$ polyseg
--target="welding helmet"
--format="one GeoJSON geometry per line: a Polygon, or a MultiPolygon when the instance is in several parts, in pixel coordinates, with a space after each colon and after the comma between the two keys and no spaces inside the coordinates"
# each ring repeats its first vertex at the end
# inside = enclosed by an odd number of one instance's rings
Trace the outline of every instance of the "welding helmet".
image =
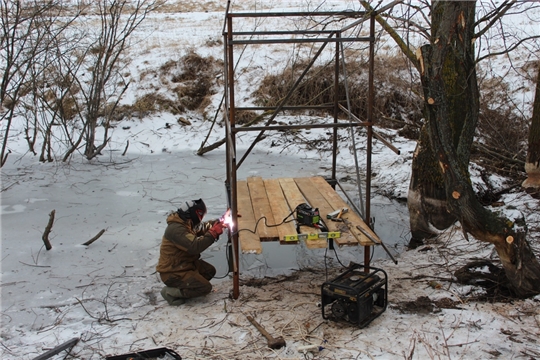
{"type": "Polygon", "coordinates": [[[204,201],[201,199],[196,200],[192,200],[183,204],[177,211],[180,217],[185,220],[192,220],[193,226],[197,226],[201,222],[207,211],[204,201]]]}

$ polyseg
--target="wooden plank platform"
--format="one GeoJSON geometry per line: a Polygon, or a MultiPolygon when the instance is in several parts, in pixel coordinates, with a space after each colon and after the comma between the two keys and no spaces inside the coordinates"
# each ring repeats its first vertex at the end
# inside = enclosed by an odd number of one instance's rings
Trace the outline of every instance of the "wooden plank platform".
{"type": "MultiPolygon", "coordinates": [[[[296,207],[304,202],[319,210],[320,215],[330,231],[341,231],[341,237],[333,240],[338,246],[353,245],[371,246],[375,244],[356,227],[358,226],[378,240],[377,236],[364,222],[359,215],[354,212],[326,181],[321,176],[315,177],[266,179],[259,177],[250,177],[243,181],[237,181],[237,201],[239,214],[238,223],[240,247],[243,253],[262,253],[261,241],[279,241],[283,244],[290,244],[295,242],[284,241],[286,235],[292,235],[297,234],[296,222],[294,220],[296,207]],[[342,215],[343,222],[335,222],[326,218],[327,214],[345,207],[349,208],[348,212],[342,215]]],[[[311,248],[327,248],[327,239],[318,239],[316,240],[306,240],[306,247],[311,248]]],[[[301,225],[299,233],[314,233],[320,231],[315,228],[301,225]]]]}

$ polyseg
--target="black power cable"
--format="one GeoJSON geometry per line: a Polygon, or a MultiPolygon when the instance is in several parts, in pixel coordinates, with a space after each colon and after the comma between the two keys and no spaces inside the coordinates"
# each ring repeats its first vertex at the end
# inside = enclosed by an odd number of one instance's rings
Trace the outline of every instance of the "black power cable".
{"type": "MultiPolygon", "coordinates": [[[[272,225],[267,224],[267,217],[263,216],[257,220],[254,231],[250,229],[244,228],[246,229],[240,229],[235,232],[230,234],[230,236],[233,236],[241,231],[248,231],[255,234],[259,223],[263,218],[264,220],[265,226],[270,227],[276,227],[288,222],[291,222],[297,219],[294,218],[287,221],[288,218],[292,215],[293,215],[296,210],[296,209],[293,211],[278,224],[270,224],[272,225]]],[[[216,279],[223,279],[227,277],[230,273],[230,269],[224,276],[220,277],[213,277],[216,279]]],[[[226,249],[226,255],[227,265],[230,262],[228,249],[226,249]]],[[[230,246],[230,242],[227,242],[227,247],[230,246]]]]}
{"type": "MultiPolygon", "coordinates": [[[[294,214],[299,207],[305,204],[300,204],[288,215],[278,224],[267,224],[267,220],[266,216],[261,216],[257,221],[254,230],[246,228],[238,230],[230,235],[233,236],[241,231],[248,231],[255,234],[260,221],[264,219],[264,223],[266,227],[276,227],[289,222],[296,221],[298,219],[294,218],[287,220],[290,216],[294,214]]],[[[328,228],[325,222],[321,219],[319,219],[320,224],[313,224],[313,226],[319,229],[324,232],[329,232],[328,228]]],[[[326,248],[324,257],[325,271],[325,276],[328,281],[328,271],[327,256],[327,252],[328,248],[326,248]]],[[[340,260],[335,248],[333,248],[336,258],[336,259],[343,268],[347,268],[340,260]]],[[[222,277],[213,277],[219,279],[223,279],[229,275],[230,271],[229,271],[222,277]]],[[[228,251],[226,251],[227,265],[230,262],[228,251]]],[[[229,246],[229,243],[226,244],[229,246]]],[[[371,256],[373,257],[373,253],[371,256]]]]}

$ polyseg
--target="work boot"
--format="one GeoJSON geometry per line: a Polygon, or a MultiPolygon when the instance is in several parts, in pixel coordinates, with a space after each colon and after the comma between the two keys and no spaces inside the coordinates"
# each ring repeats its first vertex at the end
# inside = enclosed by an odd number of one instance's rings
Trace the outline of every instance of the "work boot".
{"type": "Polygon", "coordinates": [[[185,303],[185,298],[183,298],[183,295],[180,289],[166,286],[161,290],[161,294],[163,298],[167,301],[169,305],[173,306],[177,306],[181,305],[185,303]]]}

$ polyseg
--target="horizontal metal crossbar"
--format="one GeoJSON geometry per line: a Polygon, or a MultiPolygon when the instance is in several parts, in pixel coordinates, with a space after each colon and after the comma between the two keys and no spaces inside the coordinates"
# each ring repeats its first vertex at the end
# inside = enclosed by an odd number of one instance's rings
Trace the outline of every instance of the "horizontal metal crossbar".
{"type": "MultiPolygon", "coordinates": [[[[292,110],[326,110],[335,108],[333,103],[329,105],[313,105],[291,106],[282,106],[281,109],[285,111],[292,110]]],[[[236,107],[236,111],[256,111],[260,110],[264,111],[269,110],[276,110],[276,106],[240,106],[236,107]]]]}
{"type": "Polygon", "coordinates": [[[328,34],[335,33],[337,30],[319,30],[321,31],[315,30],[291,30],[289,31],[251,31],[235,32],[237,31],[232,32],[232,36],[242,36],[263,35],[309,35],[328,34]]]}
{"type": "Polygon", "coordinates": [[[237,18],[258,17],[307,17],[330,16],[341,16],[355,18],[364,16],[368,13],[364,11],[350,11],[346,10],[344,11],[335,11],[313,12],[308,11],[292,12],[247,12],[231,13],[227,13],[227,17],[237,18]]]}
{"type": "Polygon", "coordinates": [[[246,127],[236,127],[231,129],[233,133],[243,132],[258,131],[284,130],[291,129],[307,129],[307,130],[315,128],[343,128],[357,126],[369,126],[374,124],[366,122],[356,123],[349,122],[351,123],[340,123],[318,124],[292,125],[274,126],[266,126],[252,127],[254,126],[246,127]]]}
{"type": "Polygon", "coordinates": [[[249,44],[274,44],[297,43],[335,43],[354,42],[358,41],[373,42],[376,40],[372,37],[365,37],[343,38],[326,37],[324,38],[314,38],[274,39],[247,40],[232,40],[227,43],[234,45],[249,44]]]}

